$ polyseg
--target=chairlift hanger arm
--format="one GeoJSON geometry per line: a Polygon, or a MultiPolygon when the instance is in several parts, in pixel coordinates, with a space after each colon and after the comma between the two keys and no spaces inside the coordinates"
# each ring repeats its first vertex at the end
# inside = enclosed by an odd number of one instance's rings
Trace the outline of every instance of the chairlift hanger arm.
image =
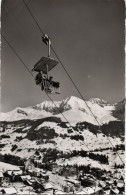
{"type": "Polygon", "coordinates": [[[49,36],[45,34],[46,35],[42,36],[42,40],[47,46],[48,44],[48,57],[50,57],[50,53],[51,49],[50,51],[51,45],[51,40],[49,36]]]}
{"type": "Polygon", "coordinates": [[[47,46],[48,44],[48,57],[43,57],[35,64],[33,69],[31,70],[36,71],[38,72],[41,71],[45,74],[48,74],[49,71],[55,67],[58,63],[59,62],[54,59],[50,57],[51,42],[51,40],[49,36],[45,34],[46,35],[42,36],[42,40],[47,46]]]}

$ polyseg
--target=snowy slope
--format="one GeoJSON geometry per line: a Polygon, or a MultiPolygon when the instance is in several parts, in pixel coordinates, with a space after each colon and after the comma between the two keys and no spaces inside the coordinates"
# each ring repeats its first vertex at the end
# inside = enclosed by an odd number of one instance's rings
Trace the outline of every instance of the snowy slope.
{"type": "MultiPolygon", "coordinates": [[[[115,162],[120,164],[120,161],[117,156],[113,155],[112,147],[109,140],[113,143],[113,146],[118,145],[124,144],[123,140],[124,134],[123,126],[122,124],[123,122],[113,116],[113,112],[118,111],[117,116],[120,112],[120,108],[124,116],[124,111],[123,107],[124,103],[112,105],[109,104],[105,101],[97,98],[91,99],[88,102],[87,100],[88,108],[84,101],[79,98],[73,96],[64,100],[55,102],[45,101],[40,104],[33,106],[25,108],[17,108],[10,112],[6,113],[0,113],[0,119],[1,123],[0,130],[0,137],[1,141],[0,146],[0,154],[9,154],[17,156],[24,158],[28,158],[32,156],[36,151],[41,151],[44,149],[49,150],[47,149],[57,150],[58,152],[69,153],[76,151],[80,151],[97,150],[102,152],[101,149],[105,151],[105,154],[109,156],[111,163],[107,166],[112,166],[115,162]],[[96,118],[104,129],[99,129],[105,131],[98,131],[98,127],[96,122],[91,113],[88,107],[90,107],[96,118]],[[67,124],[65,119],[65,118],[67,119],[67,124]],[[117,135],[117,131],[119,132],[117,135]]],[[[79,159],[81,164],[90,164],[93,166],[99,167],[99,163],[97,160],[93,165],[93,160],[89,159],[88,157],[84,158],[80,157],[79,159]]],[[[70,164],[78,164],[79,162],[77,157],[72,157],[68,160],[70,164]]],[[[59,160],[59,164],[65,164],[68,162],[66,160],[63,162],[59,160]]],[[[125,154],[120,154],[123,159],[125,154]]],[[[40,154],[43,156],[43,152],[40,154]]]]}
{"type": "MultiPolygon", "coordinates": [[[[32,156],[36,149],[50,148],[59,150],[60,151],[67,152],[75,150],[83,150],[88,151],[89,149],[92,150],[111,147],[111,145],[107,138],[105,134],[101,133],[95,134],[91,132],[89,127],[84,127],[83,125],[83,130],[77,130],[73,128],[75,127],[69,127],[69,124],[66,124],[64,127],[61,121],[61,123],[55,121],[55,120],[51,121],[49,117],[47,121],[47,118],[46,121],[43,119],[35,121],[22,121],[6,123],[2,123],[2,127],[0,129],[1,145],[3,145],[0,149],[1,154],[10,153],[8,154],[16,155],[27,158],[28,157],[32,156]],[[76,135],[82,136],[80,137],[84,139],[72,139],[73,136],[78,136],[76,135]],[[49,136],[51,136],[49,139],[48,135],[47,136],[43,138],[42,136],[46,134],[46,131],[48,133],[49,130],[49,136]],[[12,150],[14,144],[18,147],[14,150],[12,150]]],[[[115,145],[119,144],[118,145],[123,143],[119,137],[113,136],[114,137],[109,137],[114,146],[115,145]]]]}
{"type": "Polygon", "coordinates": [[[35,119],[44,118],[52,115],[52,114],[43,110],[42,111],[38,110],[35,110],[35,109],[31,107],[25,108],[18,108],[20,107],[17,108],[12,111],[5,113],[0,113],[0,121],[15,121],[25,119],[32,119],[30,120],[35,119]]]}
{"type": "Polygon", "coordinates": [[[0,162],[0,169],[1,171],[12,170],[19,170],[21,169],[17,166],[6,163],[2,162],[0,162]]]}

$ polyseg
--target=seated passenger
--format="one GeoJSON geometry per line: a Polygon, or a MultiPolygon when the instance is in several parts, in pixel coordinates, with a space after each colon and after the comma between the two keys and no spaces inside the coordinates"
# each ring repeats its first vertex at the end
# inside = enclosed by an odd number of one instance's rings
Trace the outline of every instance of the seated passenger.
{"type": "Polygon", "coordinates": [[[53,80],[53,85],[55,92],[56,93],[60,93],[60,83],[58,82],[54,82],[53,80]]]}
{"type": "Polygon", "coordinates": [[[42,75],[40,71],[36,76],[35,79],[35,81],[37,85],[41,83],[42,81],[42,75]]]}
{"type": "Polygon", "coordinates": [[[52,87],[53,83],[53,78],[54,77],[50,76],[48,82],[49,80],[49,82],[52,87]]]}

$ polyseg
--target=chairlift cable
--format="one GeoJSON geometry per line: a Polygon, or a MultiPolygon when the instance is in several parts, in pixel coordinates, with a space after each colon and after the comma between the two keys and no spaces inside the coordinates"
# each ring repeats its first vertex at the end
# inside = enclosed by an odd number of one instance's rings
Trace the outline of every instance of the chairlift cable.
{"type": "MultiPolygon", "coordinates": [[[[92,115],[96,121],[100,129],[101,126],[96,117],[93,113],[91,109],[88,105],[86,101],[78,88],[74,82],[72,78],[63,64],[56,52],[52,46],[51,47],[52,51],[53,51],[60,63],[63,68],[71,81],[78,92],[80,96],[84,101],[90,111],[92,115]]],[[[25,0],[23,0],[24,3],[27,9],[35,22],[42,34],[44,35],[44,33],[42,29],[32,13],[30,9],[26,3],[25,0]]],[[[125,165],[118,152],[116,150],[116,153],[120,159],[123,164],[124,165],[125,165]]],[[[108,140],[112,146],[113,147],[114,147],[113,143],[111,141],[108,136],[106,136],[108,140]]]]}
{"type": "Polygon", "coordinates": [[[17,30],[22,34],[24,34],[24,32],[22,31],[20,31],[19,27],[16,22],[13,16],[12,15],[9,11],[7,7],[8,6],[4,7],[6,6],[3,7],[7,13],[13,21],[15,25],[17,30]]]}
{"type": "Polygon", "coordinates": [[[10,47],[18,58],[19,58],[22,63],[27,70],[32,76],[33,78],[34,76],[33,75],[27,66],[23,61],[19,55],[16,51],[8,41],[2,33],[1,34],[1,35],[10,47]]]}
{"type": "Polygon", "coordinates": [[[44,35],[44,33],[42,29],[37,21],[32,13],[30,9],[25,1],[26,0],[22,0],[24,3],[27,9],[34,20],[40,31],[41,31],[42,35],[44,35]]]}
{"type": "MultiPolygon", "coordinates": [[[[24,7],[25,5],[21,6],[20,5],[20,9],[18,9],[18,14],[20,14],[20,13],[24,7]]],[[[3,10],[5,7],[6,6],[6,11],[8,9],[7,6],[4,4],[1,9],[3,10]]],[[[18,5],[15,7],[13,6],[10,11],[12,11],[12,9],[15,9],[16,10],[18,6],[18,5]]],[[[6,15],[5,13],[4,15],[2,14],[3,19],[6,15]]],[[[26,0],[26,4],[27,3],[31,0],[26,0]]],[[[8,11],[9,11],[10,10],[8,10],[8,11]]]]}

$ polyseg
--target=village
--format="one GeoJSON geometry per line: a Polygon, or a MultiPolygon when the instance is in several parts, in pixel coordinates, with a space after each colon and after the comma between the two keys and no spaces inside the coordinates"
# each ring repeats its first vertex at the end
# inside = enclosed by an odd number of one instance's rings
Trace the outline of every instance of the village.
{"type": "Polygon", "coordinates": [[[34,157],[29,159],[25,162],[24,166],[15,166],[4,162],[0,162],[1,164],[0,169],[1,167],[0,174],[0,194],[11,194],[9,195],[16,194],[45,194],[49,195],[68,194],[120,194],[124,194],[124,175],[121,174],[122,169],[114,169],[113,167],[113,172],[109,171],[104,171],[97,168],[95,169],[89,167],[79,166],[81,167],[66,165],[68,166],[62,166],[55,163],[55,162],[48,164],[43,165],[39,163],[35,164],[36,160],[32,161],[34,157]]]}

